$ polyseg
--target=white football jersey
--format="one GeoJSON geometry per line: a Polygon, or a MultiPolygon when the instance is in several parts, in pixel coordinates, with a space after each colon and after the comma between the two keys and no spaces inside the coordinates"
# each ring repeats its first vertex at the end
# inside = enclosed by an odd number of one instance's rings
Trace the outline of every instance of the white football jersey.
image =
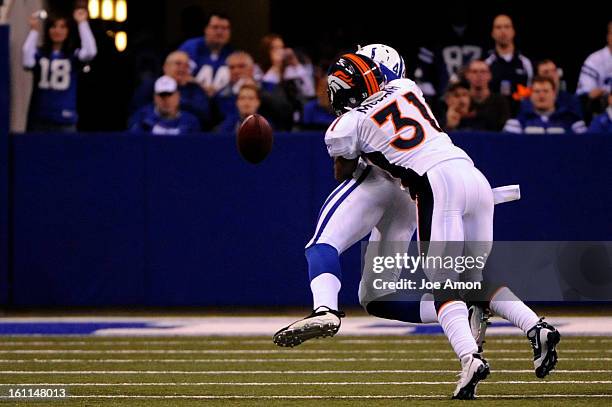
{"type": "Polygon", "coordinates": [[[424,99],[421,91],[415,83],[408,79],[398,79],[388,83],[382,91],[365,100],[362,104],[339,117],[331,124],[326,133],[325,140],[330,156],[352,159],[362,156],[397,177],[401,177],[402,169],[410,169],[421,175],[440,162],[451,159],[465,159],[471,161],[468,155],[461,149],[454,145],[447,134],[441,129],[424,99]]]}
{"type": "Polygon", "coordinates": [[[612,50],[607,46],[588,56],[581,69],[576,93],[580,95],[588,93],[594,89],[601,88],[610,93],[612,90],[612,50]]]}

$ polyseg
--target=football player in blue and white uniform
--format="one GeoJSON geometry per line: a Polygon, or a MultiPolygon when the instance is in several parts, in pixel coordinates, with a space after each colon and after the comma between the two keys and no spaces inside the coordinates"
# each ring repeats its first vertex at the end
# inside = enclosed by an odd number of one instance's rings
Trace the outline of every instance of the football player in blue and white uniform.
{"type": "MultiPolygon", "coordinates": [[[[344,314],[338,309],[338,295],[341,285],[340,254],[371,232],[369,240],[377,243],[368,245],[366,257],[403,252],[408,247],[397,247],[398,242],[410,242],[416,228],[416,204],[407,193],[403,192],[399,181],[394,179],[389,173],[361,160],[351,178],[346,180],[330,194],[320,211],[314,235],[305,248],[313,297],[313,311],[311,315],[280,330],[274,336],[274,342],[280,346],[295,346],[309,339],[334,335],[340,329],[340,319],[344,314]]],[[[359,290],[360,302],[370,315],[413,323],[437,323],[437,319],[432,294],[414,291],[410,294],[398,293],[394,290],[373,290],[373,280],[381,277],[366,268],[363,272],[359,290]]],[[[403,58],[392,48],[382,44],[372,44],[359,49],[356,53],[371,57],[378,62],[388,81],[405,77],[405,66],[403,58]]],[[[480,347],[483,342],[488,316],[480,306],[470,306],[470,320],[474,335],[480,347]]],[[[508,198],[501,196],[509,190],[505,187],[496,191],[498,203],[519,198],[516,196],[508,198]]],[[[399,278],[399,270],[395,270],[394,279],[399,278]]]]}
{"type": "MultiPolygon", "coordinates": [[[[345,315],[338,308],[338,296],[342,280],[339,257],[343,252],[371,232],[370,241],[409,242],[416,228],[416,207],[409,195],[402,192],[399,182],[379,168],[367,165],[365,161],[361,161],[351,177],[338,186],[328,197],[320,210],[314,234],[306,246],[305,254],[307,259],[313,297],[313,311],[310,316],[282,329],[274,335],[274,342],[280,346],[296,346],[308,339],[334,335],[340,327],[340,318],[345,315]]],[[[358,51],[374,57],[383,65],[390,81],[405,76],[405,66],[402,58],[393,48],[380,44],[373,44],[362,48],[358,51]]],[[[403,320],[410,322],[436,322],[432,301],[424,308],[422,316],[419,304],[420,297],[415,297],[404,305],[410,305],[410,309],[406,310],[403,320]]],[[[359,292],[360,303],[371,313],[377,314],[374,303],[377,295],[385,295],[383,291],[376,293],[366,289],[372,285],[366,283],[372,274],[364,270],[359,292]]]]}

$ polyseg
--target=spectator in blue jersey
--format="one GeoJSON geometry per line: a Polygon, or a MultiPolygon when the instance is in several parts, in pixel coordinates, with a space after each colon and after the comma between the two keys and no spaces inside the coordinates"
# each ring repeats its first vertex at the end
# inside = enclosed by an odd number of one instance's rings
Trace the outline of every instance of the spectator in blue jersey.
{"type": "MultiPolygon", "coordinates": [[[[174,51],[167,56],[163,67],[163,71],[164,75],[173,78],[177,83],[180,96],[180,109],[185,112],[191,113],[199,119],[201,129],[208,129],[211,120],[210,113],[210,101],[207,95],[195,81],[190,72],[189,65],[189,57],[184,51],[174,51]]],[[[152,103],[154,96],[154,79],[141,84],[135,93],[132,102],[132,113],[144,106],[152,103]]]]}
{"type": "MultiPolygon", "coordinates": [[[[536,64],[536,75],[550,78],[555,82],[555,86],[557,90],[556,101],[556,110],[569,110],[575,112],[578,116],[582,118],[582,110],[580,101],[577,96],[562,89],[563,85],[561,81],[561,74],[560,70],[552,60],[548,59],[544,59],[536,64]]],[[[530,99],[526,98],[521,103],[519,114],[533,109],[533,107],[530,99]]]]}
{"type": "Polygon", "coordinates": [[[331,108],[327,91],[328,86],[327,81],[327,76],[324,75],[318,79],[316,91],[317,93],[317,98],[305,104],[303,114],[301,128],[307,130],[325,130],[336,118],[336,116],[331,108]]]}
{"type": "Polygon", "coordinates": [[[512,114],[514,115],[518,112],[520,100],[528,96],[528,87],[533,76],[533,68],[530,60],[520,53],[515,45],[515,31],[512,20],[509,16],[501,14],[495,17],[491,35],[495,43],[495,47],[491,54],[485,61],[490,67],[492,75],[490,86],[492,92],[501,94],[507,98],[510,104],[512,114]]]}
{"type": "Polygon", "coordinates": [[[612,133],[612,94],[608,94],[607,101],[608,101],[608,105],[605,111],[593,119],[589,127],[589,132],[603,132],[612,133]]]}
{"type": "Polygon", "coordinates": [[[129,127],[131,132],[142,132],[157,135],[181,135],[193,133],[201,131],[198,119],[190,113],[186,112],[180,110],[180,95],[177,83],[174,79],[168,76],[162,76],[155,82],[154,89],[155,95],[153,104],[142,108],[131,117],[129,127]]]}
{"type": "Polygon", "coordinates": [[[556,84],[551,78],[538,76],[533,79],[531,98],[533,109],[523,113],[516,118],[508,120],[504,128],[504,131],[515,133],[536,134],[582,133],[587,130],[585,124],[581,119],[574,111],[563,108],[557,109],[555,105],[556,99],[556,84]]]}
{"type": "Polygon", "coordinates": [[[88,15],[87,10],[80,8],[74,11],[73,16],[74,20],[77,24],[81,44],[80,48],[74,47],[71,36],[71,26],[72,22],[68,17],[50,14],[45,23],[43,44],[41,48],[37,48],[40,26],[40,19],[34,15],[30,17],[29,22],[31,29],[23,46],[23,65],[25,69],[34,71],[34,83],[28,118],[28,131],[46,131],[69,132],[75,131],[78,120],[77,111],[77,81],[80,62],[91,61],[97,54],[97,46],[88,22],[88,15]]]}
{"type": "Polygon", "coordinates": [[[237,131],[244,119],[253,114],[258,113],[261,105],[261,98],[260,91],[257,85],[253,80],[242,85],[238,93],[236,100],[236,108],[232,113],[227,115],[223,122],[218,126],[217,131],[221,133],[232,133],[237,131]]]}
{"type": "Polygon", "coordinates": [[[190,56],[190,64],[192,73],[200,85],[207,93],[211,97],[222,88],[226,86],[229,81],[229,71],[226,65],[226,59],[233,50],[229,44],[231,36],[231,23],[228,16],[220,13],[210,13],[204,31],[204,36],[190,39],[184,42],[178,49],[185,52],[190,56]]]}

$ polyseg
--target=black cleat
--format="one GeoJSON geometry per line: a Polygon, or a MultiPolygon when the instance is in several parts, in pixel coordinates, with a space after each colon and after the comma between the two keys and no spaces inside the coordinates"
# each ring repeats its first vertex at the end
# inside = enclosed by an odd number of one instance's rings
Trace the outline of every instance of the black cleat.
{"type": "Polygon", "coordinates": [[[561,335],[553,326],[543,321],[543,317],[538,323],[527,332],[527,337],[531,343],[533,349],[535,373],[538,378],[545,378],[551,371],[555,369],[558,359],[556,350],[556,346],[560,341],[561,335]]]}
{"type": "Polygon", "coordinates": [[[317,338],[332,337],[339,331],[341,324],[341,318],[345,317],[344,312],[333,310],[325,306],[320,306],[304,319],[299,320],[280,330],[274,334],[273,340],[276,345],[283,347],[293,347],[299,345],[305,341],[317,338]]]}

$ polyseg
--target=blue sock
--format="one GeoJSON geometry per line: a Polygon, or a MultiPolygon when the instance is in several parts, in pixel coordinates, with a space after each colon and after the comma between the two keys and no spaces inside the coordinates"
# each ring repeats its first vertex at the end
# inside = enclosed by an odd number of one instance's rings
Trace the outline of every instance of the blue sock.
{"type": "Polygon", "coordinates": [[[316,244],[306,249],[305,254],[308,264],[308,269],[310,281],[322,274],[327,273],[335,275],[341,282],[342,278],[338,251],[335,248],[328,244],[316,244]]]}
{"type": "Polygon", "coordinates": [[[305,252],[309,268],[310,285],[313,297],[313,309],[324,306],[334,310],[338,310],[338,294],[341,288],[341,272],[338,251],[330,245],[326,244],[317,244],[308,248],[305,252]]]}

